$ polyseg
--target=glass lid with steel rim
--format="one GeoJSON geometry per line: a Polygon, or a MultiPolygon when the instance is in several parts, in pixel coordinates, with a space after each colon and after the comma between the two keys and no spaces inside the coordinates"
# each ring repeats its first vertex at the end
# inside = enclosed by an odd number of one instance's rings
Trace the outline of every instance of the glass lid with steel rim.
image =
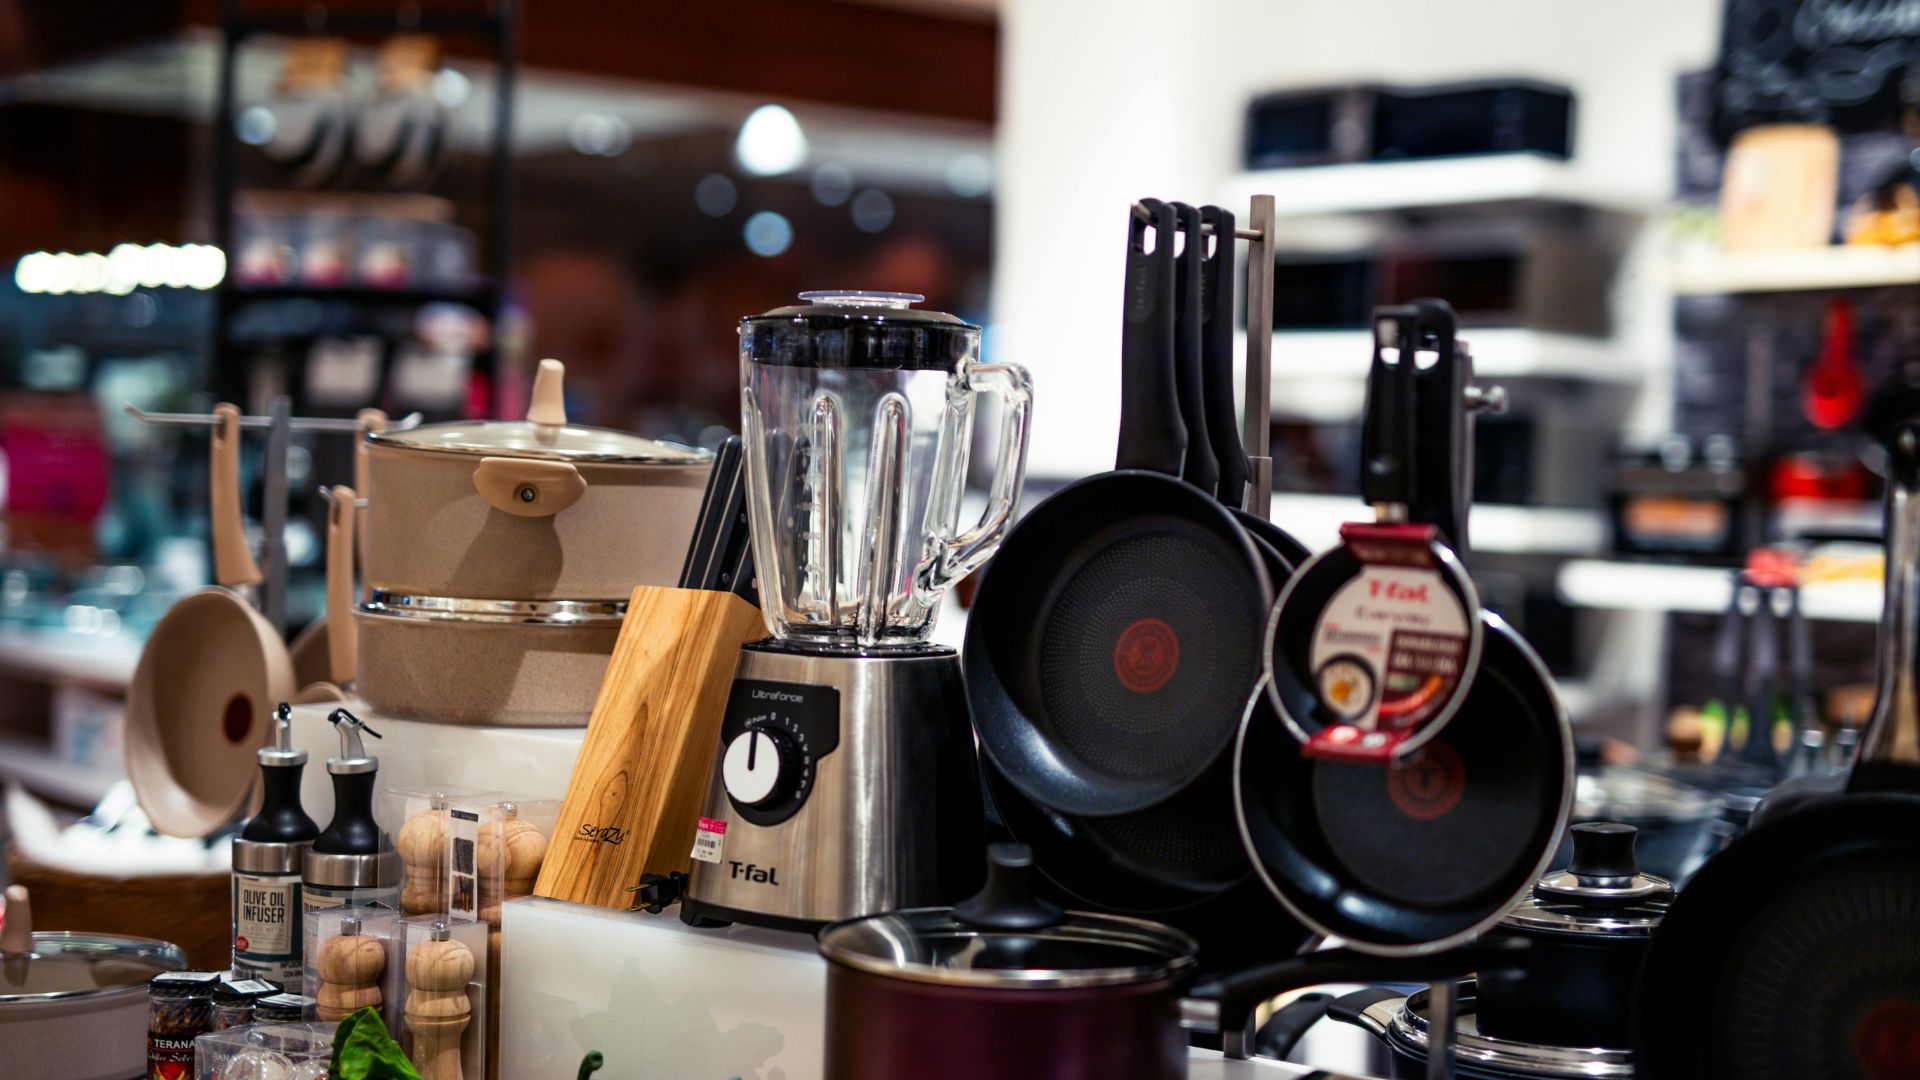
{"type": "Polygon", "coordinates": [[[826,958],[864,972],[924,982],[986,987],[1061,988],[1140,983],[1187,974],[1197,963],[1197,942],[1175,929],[1143,919],[1064,911],[1031,895],[1031,853],[1021,844],[995,844],[989,850],[988,883],[978,895],[952,908],[911,909],[853,919],[828,926],[819,933],[819,949],[826,958]]]}
{"type": "Polygon", "coordinates": [[[409,428],[368,432],[367,439],[375,445],[434,452],[608,463],[683,465],[704,464],[712,459],[711,451],[609,429],[568,424],[562,388],[564,368],[557,360],[542,360],[537,372],[526,419],[446,422],[409,428]]]}
{"type": "Polygon", "coordinates": [[[1667,879],[1639,872],[1634,855],[1637,828],[1616,822],[1589,822],[1572,825],[1568,830],[1574,848],[1570,866],[1542,877],[1533,890],[1502,921],[1511,928],[1552,933],[1638,937],[1651,936],[1671,903],[1675,892],[1667,879]]]}
{"type": "MultiPolygon", "coordinates": [[[[1499,1069],[1501,1076],[1607,1078],[1611,1080],[1627,1080],[1634,1075],[1633,1055],[1630,1050],[1598,1047],[1563,1047],[1523,1042],[1482,1034],[1477,1027],[1475,983],[1469,979],[1460,986],[1454,1043],[1455,1062],[1499,1069]]],[[[1406,1052],[1425,1059],[1430,1035],[1429,989],[1421,989],[1404,999],[1385,999],[1363,1011],[1369,1028],[1381,1032],[1406,1052]]]]}
{"type": "Polygon", "coordinates": [[[182,948],[160,940],[116,935],[64,932],[38,932],[31,935],[31,949],[23,952],[0,951],[0,1007],[136,989],[144,993],[148,980],[157,974],[182,970],[187,964],[182,948]]]}

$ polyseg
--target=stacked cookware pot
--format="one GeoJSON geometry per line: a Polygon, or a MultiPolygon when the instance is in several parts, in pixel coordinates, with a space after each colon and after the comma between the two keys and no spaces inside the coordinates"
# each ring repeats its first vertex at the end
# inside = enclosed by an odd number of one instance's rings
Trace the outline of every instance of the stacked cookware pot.
{"type": "Polygon", "coordinates": [[[543,360],[526,420],[472,421],[369,433],[368,530],[363,566],[370,597],[356,613],[361,642],[358,692],[377,713],[443,722],[536,726],[581,726],[589,716],[632,590],[637,586],[674,584],[685,556],[712,456],[705,450],[605,429],[569,425],[561,402],[561,364],[543,360]]]}

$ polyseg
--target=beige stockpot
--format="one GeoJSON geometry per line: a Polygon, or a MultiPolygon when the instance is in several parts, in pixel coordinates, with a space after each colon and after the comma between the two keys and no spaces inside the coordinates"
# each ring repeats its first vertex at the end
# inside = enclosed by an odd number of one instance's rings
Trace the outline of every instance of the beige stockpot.
{"type": "Polygon", "coordinates": [[[367,435],[367,526],[362,564],[368,599],[358,607],[359,695],[382,713],[444,722],[550,726],[586,724],[630,593],[638,585],[673,585],[685,558],[712,459],[711,452],[620,432],[567,424],[560,402],[561,364],[543,360],[526,421],[459,421],[367,435]]]}

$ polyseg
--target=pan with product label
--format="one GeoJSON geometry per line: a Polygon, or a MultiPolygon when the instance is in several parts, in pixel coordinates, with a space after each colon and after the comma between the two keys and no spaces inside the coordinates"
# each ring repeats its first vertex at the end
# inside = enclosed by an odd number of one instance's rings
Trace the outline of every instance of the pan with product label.
{"type": "Polygon", "coordinates": [[[1267,686],[1279,717],[1311,755],[1377,762],[1406,756],[1439,734],[1466,698],[1478,668],[1483,638],[1477,591],[1444,531],[1448,524],[1426,508],[1458,497],[1457,454],[1435,457],[1436,447],[1452,447],[1460,432],[1423,428],[1415,441],[1416,366],[1428,356],[1440,382],[1454,385],[1459,363],[1452,310],[1442,301],[1421,300],[1405,306],[1379,308],[1374,317],[1374,347],[1362,436],[1362,495],[1375,509],[1378,523],[1342,525],[1341,543],[1314,557],[1286,583],[1269,623],[1265,651],[1267,686]]]}
{"type": "MultiPolygon", "coordinates": [[[[1250,703],[1234,754],[1235,798],[1241,835],[1259,877],[1294,916],[1318,933],[1341,937],[1358,949],[1390,954],[1434,951],[1471,939],[1495,924],[1546,870],[1571,806],[1573,763],[1572,731],[1549,676],[1533,649],[1496,614],[1477,611],[1482,642],[1475,676],[1450,722],[1414,752],[1388,760],[1314,754],[1283,721],[1270,694],[1257,694],[1250,703]]],[[[1458,372],[1437,364],[1421,373],[1414,413],[1424,421],[1412,431],[1425,459],[1465,466],[1470,433],[1461,410],[1473,399],[1464,348],[1458,372]]],[[[1466,535],[1466,477],[1429,469],[1407,498],[1466,535]]]]}
{"type": "Polygon", "coordinates": [[[1043,806],[1074,815],[1108,816],[1146,808],[1173,797],[1218,760],[1234,738],[1245,693],[1259,678],[1261,629],[1274,594],[1272,580],[1253,542],[1225,506],[1179,477],[1190,441],[1178,410],[1173,364],[1175,211],[1166,203],[1146,200],[1156,249],[1146,251],[1147,224],[1131,214],[1122,349],[1122,412],[1116,470],[1069,485],[1029,512],[1008,536],[983,580],[969,620],[962,658],[967,694],[983,752],[1014,788],[1043,806]]]}

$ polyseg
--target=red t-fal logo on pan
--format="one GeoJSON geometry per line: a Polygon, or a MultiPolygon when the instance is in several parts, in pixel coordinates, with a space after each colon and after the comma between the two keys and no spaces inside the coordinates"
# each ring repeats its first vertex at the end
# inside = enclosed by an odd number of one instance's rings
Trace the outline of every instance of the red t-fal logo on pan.
{"type": "Polygon", "coordinates": [[[1425,604],[1428,599],[1428,583],[1423,582],[1418,585],[1411,585],[1401,582],[1374,578],[1369,581],[1369,598],[1414,604],[1425,604]]]}

